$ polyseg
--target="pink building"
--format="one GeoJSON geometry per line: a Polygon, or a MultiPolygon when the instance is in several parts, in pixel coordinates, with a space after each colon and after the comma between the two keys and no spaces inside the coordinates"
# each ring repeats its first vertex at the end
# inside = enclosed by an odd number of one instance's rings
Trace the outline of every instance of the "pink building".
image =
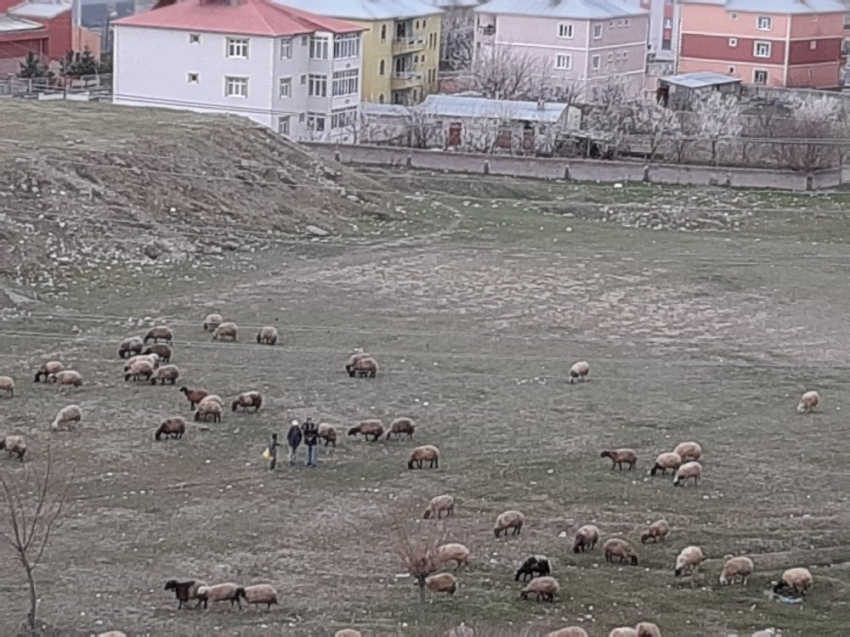
{"type": "Polygon", "coordinates": [[[844,59],[842,48],[845,35],[844,21],[847,10],[840,0],[715,0],[682,0],[680,16],[680,36],[677,73],[711,71],[738,77],[746,84],[791,88],[830,88],[839,86],[844,59]]]}
{"type": "Polygon", "coordinates": [[[485,56],[502,47],[509,47],[519,55],[533,57],[540,71],[555,82],[574,85],[580,99],[592,100],[594,87],[605,84],[613,80],[622,81],[631,94],[638,95],[643,89],[646,65],[649,24],[649,11],[623,0],[491,0],[475,9],[475,56],[485,56]]]}

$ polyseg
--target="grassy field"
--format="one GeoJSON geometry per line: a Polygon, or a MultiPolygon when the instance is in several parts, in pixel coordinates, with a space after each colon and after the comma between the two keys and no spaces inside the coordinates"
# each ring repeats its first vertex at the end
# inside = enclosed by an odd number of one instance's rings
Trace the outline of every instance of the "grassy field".
{"type": "MultiPolygon", "coordinates": [[[[363,241],[326,240],[222,257],[217,266],[147,276],[118,267],[79,281],[25,315],[10,314],[0,326],[0,370],[19,379],[16,397],[1,401],[0,429],[30,436],[29,470],[39,470],[49,441],[63,474],[74,472],[71,510],[38,572],[41,616],[47,623],[68,633],[116,629],[160,635],[328,635],[349,624],[369,635],[412,634],[418,613],[415,587],[395,555],[390,520],[444,492],[457,497],[457,515],[443,524],[449,539],[470,545],[474,557],[453,600],[439,599],[425,609],[428,628],[472,624],[544,631],[579,622],[595,637],[616,626],[654,620],[668,637],[715,636],[777,626],[785,637],[847,635],[850,630],[850,453],[846,446],[846,362],[850,353],[850,297],[847,293],[849,223],[840,196],[749,195],[735,192],[536,184],[531,182],[475,183],[426,174],[404,177],[373,172],[370,177],[408,190],[407,220],[376,229],[363,241]],[[139,323],[168,323],[176,331],[175,358],[187,386],[203,386],[231,399],[240,391],[259,389],[268,399],[260,414],[232,414],[205,432],[193,426],[182,441],[153,442],[153,429],[165,416],[191,414],[178,389],[123,382],[116,347],[121,338],[146,331],[139,323]],[[276,584],[283,604],[271,611],[181,611],[162,585],[171,577],[276,584]],[[284,435],[290,419],[311,417],[340,425],[337,449],[322,448],[318,470],[284,466],[271,474],[260,456],[272,431],[284,435]],[[681,490],[647,473],[656,454],[693,439],[704,446],[704,482],[681,490]],[[562,590],[555,604],[521,601],[512,575],[519,561],[539,552],[552,557],[562,590]],[[639,567],[606,564],[599,549],[579,557],[570,552],[572,533],[587,522],[634,542],[641,558],[639,567]],[[393,418],[404,415],[417,419],[416,440],[369,443],[344,436],[344,428],[365,417],[393,418]],[[790,566],[810,566],[817,581],[812,595],[801,605],[784,605],[764,596],[770,582],[790,566]],[[31,382],[32,369],[54,357],[85,374],[86,387],[70,391],[31,382]],[[757,572],[746,588],[716,585],[724,555],[751,555],[757,572]],[[212,343],[200,326],[205,314],[216,309],[243,327],[238,343],[212,343]],[[383,367],[376,380],[350,380],[341,368],[355,346],[375,354],[383,367]],[[709,558],[695,586],[672,575],[675,555],[695,543],[709,558]],[[413,444],[438,444],[443,457],[439,470],[408,472],[405,462],[413,444]],[[498,513],[518,507],[528,518],[521,537],[496,540],[491,528],[498,513]],[[48,433],[55,411],[72,402],[83,406],[86,422],[74,432],[48,433]],[[636,473],[610,472],[603,448],[635,447],[640,457],[636,473]],[[640,546],[642,527],[662,516],[673,526],[666,544],[640,546]],[[803,417],[794,411],[799,394],[814,387],[822,396],[819,413],[803,417]],[[263,324],[276,324],[283,338],[275,349],[254,344],[255,331],[263,324]],[[568,385],[567,369],[581,358],[592,364],[589,382],[568,385]],[[686,231],[668,230],[688,214],[697,221],[686,231]],[[639,228],[643,213],[661,214],[639,228]]],[[[0,575],[6,627],[24,617],[26,588],[9,557],[0,575]]],[[[24,469],[3,456],[0,471],[17,478],[24,469]]]]}

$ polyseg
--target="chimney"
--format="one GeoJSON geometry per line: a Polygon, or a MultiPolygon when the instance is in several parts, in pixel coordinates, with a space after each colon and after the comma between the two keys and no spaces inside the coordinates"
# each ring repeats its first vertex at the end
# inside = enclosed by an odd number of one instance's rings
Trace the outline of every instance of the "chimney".
{"type": "Polygon", "coordinates": [[[545,110],[545,102],[542,98],[537,101],[537,108],[540,112],[541,111],[545,110]]]}

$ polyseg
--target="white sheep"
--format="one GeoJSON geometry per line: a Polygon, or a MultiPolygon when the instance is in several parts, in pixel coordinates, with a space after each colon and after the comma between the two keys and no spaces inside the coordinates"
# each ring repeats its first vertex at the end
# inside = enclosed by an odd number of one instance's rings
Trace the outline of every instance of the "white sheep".
{"type": "Polygon", "coordinates": [[[197,408],[194,414],[194,421],[200,421],[202,417],[206,421],[212,417],[213,422],[221,422],[221,415],[223,408],[223,404],[220,400],[216,400],[217,396],[211,395],[205,398],[198,403],[197,408]]]}
{"type": "Polygon", "coordinates": [[[683,461],[680,455],[675,452],[665,452],[660,454],[656,457],[655,464],[649,473],[654,477],[660,469],[662,476],[666,476],[668,470],[675,471],[681,466],[683,461]]]}
{"type": "Polygon", "coordinates": [[[154,366],[148,359],[140,359],[134,361],[125,372],[124,379],[126,382],[132,379],[137,381],[143,379],[146,381],[151,379],[155,371],[154,366]]]}
{"type": "Polygon", "coordinates": [[[68,405],[59,411],[51,425],[51,430],[57,430],[62,426],[72,422],[81,422],[82,418],[82,409],[77,405],[68,405]]]}
{"type": "Polygon", "coordinates": [[[165,385],[168,381],[174,386],[180,375],[180,369],[175,365],[169,364],[157,368],[150,377],[150,384],[155,385],[157,380],[159,380],[161,385],[165,385]]]}
{"type": "Polygon", "coordinates": [[[472,552],[465,545],[458,543],[448,543],[438,547],[437,552],[437,558],[442,563],[453,561],[456,563],[455,571],[459,569],[461,565],[469,566],[469,559],[472,552]]]}
{"type": "Polygon", "coordinates": [[[545,637],[589,637],[588,633],[583,628],[576,626],[570,626],[548,633],[545,637]]]}
{"type": "Polygon", "coordinates": [[[600,533],[598,528],[594,525],[584,525],[578,529],[573,544],[573,549],[574,553],[584,552],[589,549],[592,550],[595,546],[599,539],[600,533]]]}
{"type": "Polygon", "coordinates": [[[11,377],[7,376],[0,376],[0,391],[5,391],[10,397],[14,397],[14,391],[15,385],[14,381],[11,377]]]}
{"type": "Polygon", "coordinates": [[[662,637],[660,629],[655,623],[649,622],[641,622],[636,625],[635,629],[637,633],[637,637],[662,637]]]}
{"type": "Polygon", "coordinates": [[[694,486],[698,484],[702,475],[702,468],[701,463],[694,461],[683,464],[679,469],[678,469],[674,478],[673,485],[677,486],[684,485],[685,480],[692,479],[694,482],[694,486]]]}
{"type": "Polygon", "coordinates": [[[20,462],[23,462],[23,458],[27,450],[27,445],[23,436],[17,435],[7,435],[0,439],[0,450],[6,450],[9,457],[15,454],[20,462]]]}
{"type": "Polygon", "coordinates": [[[240,587],[237,592],[237,595],[246,600],[246,604],[266,604],[268,609],[274,604],[278,604],[278,594],[275,588],[268,584],[259,584],[245,587],[240,587]]]}
{"type": "Polygon", "coordinates": [[[695,574],[704,558],[704,554],[700,548],[696,546],[688,546],[682,550],[677,557],[674,574],[678,577],[686,573],[695,574]]]}
{"type": "Polygon", "coordinates": [[[46,379],[52,375],[65,370],[65,366],[59,361],[52,360],[44,363],[35,374],[34,378],[34,382],[39,382],[42,377],[46,379]]]}
{"type": "Polygon", "coordinates": [[[214,331],[219,325],[223,323],[223,318],[221,314],[216,313],[212,313],[207,315],[204,321],[203,326],[204,331],[214,331]]]}
{"type": "Polygon", "coordinates": [[[774,585],[773,592],[778,595],[782,590],[786,588],[790,589],[792,593],[806,595],[813,585],[813,577],[809,569],[798,567],[784,571],[779,581],[774,585]]]}
{"type": "Polygon", "coordinates": [[[238,334],[238,326],[234,323],[231,322],[221,323],[222,324],[215,328],[212,339],[213,341],[220,340],[225,340],[236,341],[238,334]]]}
{"type": "Polygon", "coordinates": [[[645,544],[651,539],[655,544],[659,539],[664,542],[669,531],[669,524],[665,519],[661,519],[650,524],[646,532],[641,535],[641,543],[645,544]]]}
{"type": "Polygon", "coordinates": [[[72,386],[79,387],[83,385],[83,380],[81,375],[79,372],[71,370],[64,370],[48,376],[48,381],[55,383],[61,386],[72,386]]]}
{"type": "Polygon", "coordinates": [[[727,560],[723,567],[719,580],[720,585],[725,585],[728,583],[734,584],[737,578],[741,577],[741,584],[746,585],[747,578],[753,573],[754,569],[753,561],[749,558],[744,556],[739,556],[727,560]]]}
{"type": "Polygon", "coordinates": [[[558,594],[560,588],[558,582],[554,577],[548,576],[543,576],[531,580],[521,591],[520,595],[521,599],[528,599],[529,594],[535,594],[537,601],[543,600],[553,602],[555,594],[558,594]]]}
{"type": "Polygon", "coordinates": [[[436,496],[430,500],[429,507],[423,514],[424,519],[429,519],[433,516],[440,520],[444,511],[447,513],[447,517],[454,515],[454,511],[455,501],[453,496],[446,494],[442,495],[436,496]]]}
{"type": "Polygon", "coordinates": [[[272,326],[265,326],[258,332],[256,340],[258,344],[265,344],[274,346],[278,339],[278,330],[272,326]]]}
{"type": "Polygon", "coordinates": [[[512,535],[516,535],[520,534],[526,518],[522,512],[515,510],[508,510],[498,516],[494,528],[494,534],[497,539],[503,531],[507,537],[509,529],[512,531],[512,535]]]}
{"type": "Polygon", "coordinates": [[[674,450],[674,453],[678,454],[683,462],[696,461],[700,460],[702,456],[702,447],[698,443],[691,441],[683,442],[677,445],[674,450]]]}
{"type": "Polygon", "coordinates": [[[359,631],[352,629],[342,629],[335,633],[334,637],[362,637],[362,635],[359,631]]]}
{"type": "Polygon", "coordinates": [[[202,602],[205,609],[208,609],[209,602],[217,602],[230,601],[232,607],[235,602],[241,611],[241,604],[240,599],[243,588],[234,583],[223,583],[212,586],[202,586],[197,589],[196,596],[202,602]]]}
{"type": "Polygon", "coordinates": [[[589,373],[589,364],[585,361],[579,361],[572,365],[569,371],[570,379],[570,385],[577,379],[584,381],[589,373]]]}
{"type": "Polygon", "coordinates": [[[819,404],[820,400],[819,395],[817,391],[807,391],[802,396],[797,406],[797,413],[806,414],[812,413],[819,404]]]}

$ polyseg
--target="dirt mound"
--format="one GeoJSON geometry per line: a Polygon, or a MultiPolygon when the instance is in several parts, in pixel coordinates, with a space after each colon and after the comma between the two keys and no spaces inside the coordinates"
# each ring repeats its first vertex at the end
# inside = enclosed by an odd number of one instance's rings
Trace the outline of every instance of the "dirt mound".
{"type": "Polygon", "coordinates": [[[93,269],[114,260],[135,262],[174,261],[205,253],[254,247],[281,233],[315,236],[356,233],[365,218],[379,216],[374,191],[387,190],[371,180],[320,159],[304,148],[242,118],[92,104],[39,103],[10,100],[0,102],[0,120],[16,124],[5,128],[0,141],[0,273],[25,281],[54,276],[65,268],[93,269]]]}

